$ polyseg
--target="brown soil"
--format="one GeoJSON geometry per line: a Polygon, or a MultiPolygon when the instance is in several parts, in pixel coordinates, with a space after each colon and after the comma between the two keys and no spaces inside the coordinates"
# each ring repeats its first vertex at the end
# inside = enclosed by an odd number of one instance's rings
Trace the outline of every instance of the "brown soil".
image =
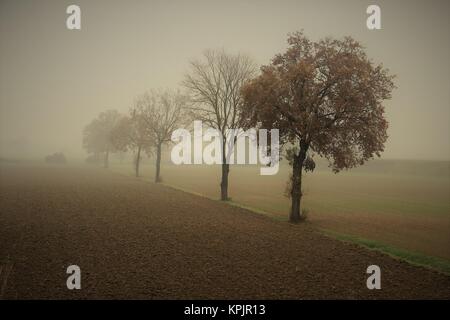
{"type": "Polygon", "coordinates": [[[296,225],[281,222],[232,206],[151,183],[144,182],[107,171],[93,168],[33,167],[6,165],[1,167],[0,184],[0,298],[13,299],[78,298],[197,299],[234,299],[387,298],[439,298],[450,299],[450,277],[426,269],[413,266],[385,255],[328,238],[317,232],[308,224],[296,225]],[[80,266],[82,273],[82,289],[69,291],[66,286],[66,267],[72,264],[80,266]],[[366,286],[366,267],[373,264],[380,266],[382,273],[382,290],[368,290],[366,286]]]}
{"type": "Polygon", "coordinates": [[[378,215],[366,213],[347,213],[337,212],[330,214],[323,214],[315,212],[309,216],[311,217],[310,221],[318,227],[338,233],[352,235],[376,241],[380,243],[387,244],[393,247],[419,253],[424,255],[436,257],[450,261],[450,219],[447,217],[428,217],[425,212],[423,216],[418,217],[405,215],[383,214],[378,215]]]}

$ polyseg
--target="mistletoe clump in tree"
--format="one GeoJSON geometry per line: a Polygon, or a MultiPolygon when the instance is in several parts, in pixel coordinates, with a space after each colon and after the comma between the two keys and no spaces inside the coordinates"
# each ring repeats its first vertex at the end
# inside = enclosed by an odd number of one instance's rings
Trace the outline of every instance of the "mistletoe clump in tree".
{"type": "Polygon", "coordinates": [[[363,47],[349,36],[341,40],[327,38],[314,43],[301,32],[296,32],[288,37],[289,46],[286,52],[275,56],[270,65],[261,67],[261,74],[242,88],[243,103],[242,111],[248,125],[267,129],[279,128],[280,142],[287,149],[286,155],[292,167],[290,190],[291,201],[290,222],[297,222],[302,219],[300,207],[302,194],[301,187],[303,171],[313,170],[315,166],[313,158],[315,154],[327,159],[334,172],[360,165],[382,152],[386,141],[388,124],[384,116],[383,101],[391,97],[391,92],[394,88],[393,77],[382,65],[376,65],[368,58],[363,47]]]}

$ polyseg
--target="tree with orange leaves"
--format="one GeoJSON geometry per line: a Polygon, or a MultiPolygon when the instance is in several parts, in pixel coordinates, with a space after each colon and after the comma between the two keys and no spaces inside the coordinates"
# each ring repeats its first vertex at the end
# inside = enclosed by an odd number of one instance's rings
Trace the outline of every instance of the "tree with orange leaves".
{"type": "Polygon", "coordinates": [[[311,41],[300,31],[288,36],[289,47],[285,53],[276,55],[271,64],[261,67],[261,74],[243,87],[241,91],[243,97],[242,112],[248,127],[256,127],[269,129],[278,128],[280,136],[280,145],[286,147],[286,156],[292,167],[290,191],[291,203],[290,222],[301,221],[302,175],[304,171],[311,171],[316,167],[312,156],[317,155],[327,159],[334,172],[360,165],[382,152],[386,141],[388,124],[384,116],[383,101],[391,98],[391,92],[395,88],[392,75],[381,65],[374,64],[367,56],[363,47],[349,36],[341,40],[328,38],[315,42],[311,41]]]}

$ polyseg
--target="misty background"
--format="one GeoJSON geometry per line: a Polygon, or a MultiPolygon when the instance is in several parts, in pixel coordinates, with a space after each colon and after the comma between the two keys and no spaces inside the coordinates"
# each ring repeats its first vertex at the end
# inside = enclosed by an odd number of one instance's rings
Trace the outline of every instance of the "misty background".
{"type": "Polygon", "coordinates": [[[314,40],[327,36],[340,37],[350,35],[365,45],[369,57],[388,68],[397,76],[392,100],[386,102],[386,115],[389,122],[389,137],[382,159],[427,159],[450,160],[450,63],[449,14],[450,5],[449,1],[333,1],[244,1],[137,1],[9,1],[1,0],[0,5],[0,157],[12,158],[41,159],[47,154],[62,151],[71,159],[84,159],[86,155],[82,148],[82,129],[101,111],[114,108],[125,114],[137,95],[151,88],[179,88],[190,60],[199,57],[206,48],[224,48],[231,53],[242,52],[252,56],[258,65],[268,64],[273,56],[286,50],[287,33],[303,29],[308,37],[314,40]],[[366,7],[372,3],[381,6],[382,30],[367,30],[366,25],[366,7]],[[74,3],[81,7],[81,30],[67,30],[66,25],[66,7],[74,3]]]}

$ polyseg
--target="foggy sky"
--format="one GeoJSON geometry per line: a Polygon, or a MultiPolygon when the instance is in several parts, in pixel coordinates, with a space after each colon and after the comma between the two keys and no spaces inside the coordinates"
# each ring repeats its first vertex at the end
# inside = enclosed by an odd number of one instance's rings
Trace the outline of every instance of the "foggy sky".
{"type": "Polygon", "coordinates": [[[184,75],[188,70],[188,61],[200,56],[206,48],[224,48],[231,52],[243,52],[254,58],[258,65],[268,64],[273,55],[285,51],[287,34],[301,29],[315,41],[325,36],[341,37],[350,35],[366,46],[369,57],[388,68],[397,76],[393,99],[386,103],[387,117],[390,124],[388,141],[382,158],[450,159],[450,47],[449,24],[450,1],[334,1],[239,0],[215,1],[98,1],[46,1],[0,0],[0,156],[42,157],[51,152],[63,151],[70,157],[84,157],[81,141],[83,127],[102,111],[113,108],[125,113],[131,105],[135,96],[151,88],[178,88],[184,75]],[[369,31],[366,27],[366,9],[369,4],[380,4],[382,17],[382,30],[369,31]],[[66,7],[71,4],[78,4],[81,8],[82,30],[66,30],[66,7]]]}

